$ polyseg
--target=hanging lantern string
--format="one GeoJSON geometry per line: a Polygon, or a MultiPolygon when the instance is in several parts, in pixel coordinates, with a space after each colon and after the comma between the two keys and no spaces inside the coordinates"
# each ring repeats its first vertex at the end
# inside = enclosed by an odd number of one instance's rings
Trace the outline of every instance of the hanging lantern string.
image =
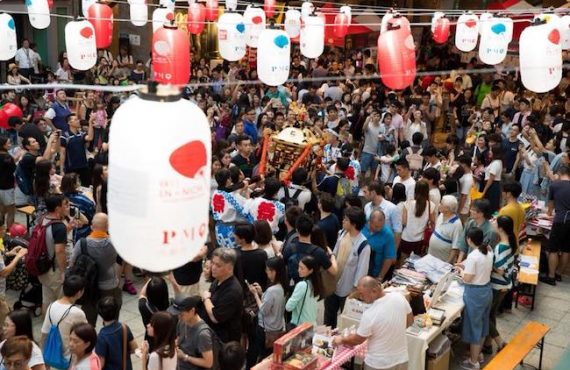
{"type": "MultiPolygon", "coordinates": [[[[58,90],[62,89],[69,90],[86,90],[117,93],[128,92],[134,92],[148,85],[110,86],[75,84],[39,84],[9,85],[5,84],[0,86],[0,91],[4,91],[17,89],[30,90],[38,90],[53,89],[58,90]]],[[[289,79],[284,83],[328,82],[333,81],[362,80],[372,80],[376,81],[384,75],[377,74],[373,76],[354,76],[349,79],[345,77],[317,77],[289,79]]],[[[260,80],[225,80],[223,86],[249,85],[264,85],[260,80]]],[[[420,71],[416,73],[416,77],[429,76],[442,76],[449,75],[453,72],[459,72],[456,70],[446,70],[442,71],[420,71]]],[[[463,74],[498,73],[497,68],[483,68],[481,69],[465,69],[460,72],[463,74]]],[[[191,83],[177,87],[186,87],[192,88],[207,87],[217,86],[217,82],[209,82],[205,83],[191,83]]],[[[518,72],[520,67],[505,67],[500,69],[500,72],[518,72]]],[[[563,69],[570,67],[570,63],[566,63],[562,65],[563,69]]],[[[528,69],[533,69],[542,67],[533,67],[528,69]]],[[[390,74],[390,76],[398,76],[395,74],[390,74]]]]}
{"type": "MultiPolygon", "coordinates": [[[[77,17],[70,15],[66,15],[53,13],[49,13],[51,17],[67,19],[72,20],[78,20],[89,19],[85,17],[77,17]]],[[[8,11],[0,9],[0,12],[6,12],[12,14],[22,14],[41,15],[46,14],[40,12],[16,11],[8,11]]],[[[107,20],[121,22],[131,22],[131,18],[107,18],[97,17],[93,19],[103,20],[107,20]]],[[[430,26],[433,24],[430,22],[409,22],[410,26],[430,26]]],[[[217,21],[191,21],[192,24],[221,24],[217,21]]],[[[367,26],[378,26],[381,24],[379,22],[369,23],[361,23],[359,22],[354,25],[367,26]]],[[[512,23],[532,22],[532,19],[512,19],[512,23]]],[[[324,26],[335,26],[335,23],[325,23],[324,26]]],[[[460,23],[460,22],[450,22],[451,25],[456,25],[460,23]]],[[[285,27],[285,24],[277,24],[274,26],[285,27]]],[[[153,23],[153,19],[147,19],[147,22],[153,23]]],[[[479,20],[479,22],[486,22],[492,20],[479,20]]],[[[467,22],[461,22],[462,23],[468,23],[467,22]]]]}

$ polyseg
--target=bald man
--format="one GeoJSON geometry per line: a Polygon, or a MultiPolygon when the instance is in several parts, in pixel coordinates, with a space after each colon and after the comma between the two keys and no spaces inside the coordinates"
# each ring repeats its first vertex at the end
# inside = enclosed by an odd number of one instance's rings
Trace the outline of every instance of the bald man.
{"type": "Polygon", "coordinates": [[[113,296],[117,301],[120,307],[122,303],[122,293],[119,284],[120,276],[118,272],[117,257],[117,253],[109,238],[108,231],[108,216],[104,213],[98,213],[94,215],[92,222],[92,232],[88,237],[78,240],[72,253],[70,265],[73,265],[77,259],[81,254],[85,254],[92,258],[97,265],[98,274],[97,279],[98,297],[94,294],[92,299],[86,299],[82,306],[89,323],[95,326],[97,319],[97,298],[101,298],[108,296],[113,296]]]}
{"type": "Polygon", "coordinates": [[[412,324],[414,319],[410,305],[401,293],[385,293],[379,281],[368,275],[360,279],[357,287],[361,300],[372,305],[363,313],[356,333],[345,337],[337,336],[333,337],[333,346],[343,345],[354,346],[362,343],[368,339],[368,350],[364,362],[364,370],[407,370],[408,354],[406,334],[406,328],[412,324]]]}
{"type": "Polygon", "coordinates": [[[371,257],[368,275],[377,278],[380,282],[384,281],[392,265],[396,263],[397,257],[395,237],[391,229],[387,226],[384,212],[380,209],[376,209],[371,212],[367,225],[363,228],[362,233],[366,238],[371,248],[371,257]]]}

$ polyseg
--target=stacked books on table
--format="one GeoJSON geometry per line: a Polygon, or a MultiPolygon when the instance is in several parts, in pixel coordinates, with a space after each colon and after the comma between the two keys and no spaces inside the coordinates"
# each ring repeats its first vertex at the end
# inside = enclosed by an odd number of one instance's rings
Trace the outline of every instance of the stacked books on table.
{"type": "Polygon", "coordinates": [[[424,286],[427,281],[426,275],[406,268],[403,268],[395,270],[393,278],[391,282],[396,285],[413,286],[424,286]]]}
{"type": "Polygon", "coordinates": [[[445,311],[440,309],[434,308],[430,308],[427,313],[430,317],[432,321],[433,325],[439,326],[444,322],[445,318],[445,311]]]}

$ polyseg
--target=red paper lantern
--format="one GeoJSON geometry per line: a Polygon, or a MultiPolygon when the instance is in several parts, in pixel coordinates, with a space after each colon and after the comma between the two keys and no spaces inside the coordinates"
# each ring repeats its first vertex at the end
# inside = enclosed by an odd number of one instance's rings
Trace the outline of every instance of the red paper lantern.
{"type": "Polygon", "coordinates": [[[154,79],[160,83],[164,84],[183,85],[188,83],[190,75],[190,68],[191,64],[190,57],[190,46],[189,37],[184,31],[180,30],[174,25],[166,25],[160,28],[153,34],[152,47],[152,56],[154,79]]]}
{"type": "Polygon", "coordinates": [[[435,18],[432,23],[432,36],[435,43],[439,44],[443,44],[448,41],[450,30],[450,20],[442,16],[435,18]]]}
{"type": "Polygon", "coordinates": [[[338,13],[335,18],[333,32],[334,30],[334,36],[337,38],[343,38],[347,35],[349,26],[350,24],[350,17],[347,15],[343,13],[338,13]]]}
{"type": "Polygon", "coordinates": [[[215,21],[218,17],[219,9],[218,0],[206,0],[206,7],[205,5],[206,12],[205,16],[206,20],[211,21],[215,21]]]}
{"type": "Polygon", "coordinates": [[[193,34],[200,34],[203,30],[205,26],[206,10],[203,4],[199,3],[193,3],[189,5],[188,14],[188,31],[193,34]]]}
{"type": "Polygon", "coordinates": [[[416,58],[414,40],[409,28],[393,24],[401,22],[393,22],[394,18],[388,22],[386,31],[381,34],[378,40],[378,62],[382,80],[385,85],[393,89],[404,89],[412,84],[416,75],[416,58]]]}
{"type": "Polygon", "coordinates": [[[23,113],[21,109],[16,105],[12,103],[6,103],[2,108],[0,111],[0,127],[5,128],[3,129],[8,129],[8,122],[11,117],[17,117],[21,118],[23,117],[23,113]]]}
{"type": "Polygon", "coordinates": [[[110,46],[112,42],[113,28],[113,11],[108,5],[100,3],[95,3],[88,8],[88,19],[92,24],[95,30],[96,45],[98,49],[104,49],[110,46]]]}
{"type": "Polygon", "coordinates": [[[274,16],[275,12],[276,0],[265,0],[264,3],[264,10],[267,18],[270,18],[274,16]]]}

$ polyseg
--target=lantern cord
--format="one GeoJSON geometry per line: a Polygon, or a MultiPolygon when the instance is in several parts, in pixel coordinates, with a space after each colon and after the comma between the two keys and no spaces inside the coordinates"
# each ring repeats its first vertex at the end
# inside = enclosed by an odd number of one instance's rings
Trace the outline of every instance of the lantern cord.
{"type": "MultiPolygon", "coordinates": [[[[82,17],[76,17],[72,15],[67,15],[51,13],[50,14],[51,17],[59,18],[68,19],[72,21],[77,20],[85,20],[88,18],[82,17]]],[[[0,9],[0,12],[7,12],[13,14],[21,14],[42,15],[46,13],[31,13],[27,11],[7,11],[0,9]]],[[[96,18],[99,20],[107,20],[121,22],[131,22],[131,19],[121,18],[96,18]]],[[[433,24],[430,22],[409,22],[410,26],[430,26],[433,24]]],[[[196,21],[192,21],[193,24],[221,24],[217,21],[206,21],[200,22],[196,21]]],[[[380,25],[379,21],[374,23],[355,23],[355,25],[366,26],[378,26],[380,25]]],[[[515,23],[532,22],[532,19],[512,19],[512,22],[515,23]]],[[[462,23],[468,23],[467,22],[450,22],[450,25],[456,25],[462,23]]],[[[335,26],[335,23],[325,23],[324,26],[335,26]]],[[[282,24],[277,24],[275,25],[283,28],[286,25],[282,24]]],[[[146,23],[151,23],[154,21],[151,19],[147,19],[146,23]]],[[[479,20],[479,22],[485,22],[491,20],[479,20]]]]}
{"type": "MultiPolygon", "coordinates": [[[[111,86],[76,84],[45,84],[11,85],[0,85],[0,91],[7,91],[16,89],[31,90],[42,90],[46,89],[57,90],[87,90],[116,93],[131,92],[139,90],[147,85],[111,86]]],[[[377,80],[383,76],[380,73],[373,76],[354,76],[349,79],[345,77],[316,77],[306,78],[288,79],[285,83],[328,82],[333,81],[362,80],[377,80]]],[[[504,67],[499,70],[495,68],[469,69],[465,69],[461,70],[461,74],[500,73],[507,72],[519,72],[520,67],[504,67]]],[[[249,80],[245,81],[239,80],[226,80],[222,86],[253,85],[265,84],[259,80],[249,80]]],[[[416,77],[429,76],[442,76],[449,75],[453,72],[459,72],[456,70],[446,70],[442,71],[424,71],[416,73],[416,77]]],[[[184,85],[178,85],[179,88],[189,87],[187,88],[211,87],[218,84],[217,82],[209,82],[205,83],[191,83],[184,85]]],[[[562,65],[563,69],[570,68],[570,63],[566,63],[562,65]]],[[[400,74],[391,74],[388,76],[400,76],[400,74]]],[[[527,68],[531,70],[535,68],[527,68]]]]}

